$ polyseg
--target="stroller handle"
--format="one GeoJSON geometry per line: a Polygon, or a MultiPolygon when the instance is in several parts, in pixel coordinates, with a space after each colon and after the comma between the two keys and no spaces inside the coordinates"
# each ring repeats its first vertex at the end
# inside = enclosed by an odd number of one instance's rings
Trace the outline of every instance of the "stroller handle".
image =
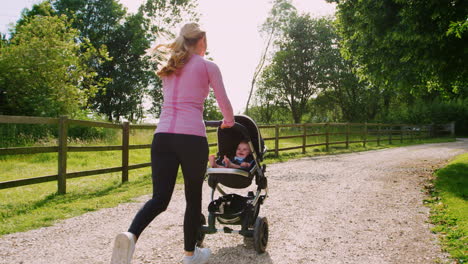
{"type": "MultiPolygon", "coordinates": [[[[232,127],[224,129],[232,129],[242,134],[245,139],[249,141],[250,141],[250,136],[246,127],[243,125],[239,123],[235,122],[235,123],[232,127]]],[[[222,123],[222,121],[204,121],[205,125],[209,127],[220,127],[222,123]]]]}
{"type": "Polygon", "coordinates": [[[205,126],[212,127],[220,127],[222,123],[222,121],[204,121],[205,125],[205,126]]]}

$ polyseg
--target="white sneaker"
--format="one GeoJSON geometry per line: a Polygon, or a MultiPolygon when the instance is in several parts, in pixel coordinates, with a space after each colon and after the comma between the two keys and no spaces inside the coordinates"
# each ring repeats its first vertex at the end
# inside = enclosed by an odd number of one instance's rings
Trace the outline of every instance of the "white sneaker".
{"type": "Polygon", "coordinates": [[[203,264],[207,263],[208,259],[209,258],[211,254],[211,250],[208,248],[200,248],[196,247],[193,256],[185,256],[183,259],[183,264],[203,264]]]}
{"type": "Polygon", "coordinates": [[[132,256],[135,249],[136,236],[133,234],[129,232],[124,232],[119,234],[118,234],[115,239],[113,251],[112,255],[111,264],[130,264],[131,262],[132,256]]]}

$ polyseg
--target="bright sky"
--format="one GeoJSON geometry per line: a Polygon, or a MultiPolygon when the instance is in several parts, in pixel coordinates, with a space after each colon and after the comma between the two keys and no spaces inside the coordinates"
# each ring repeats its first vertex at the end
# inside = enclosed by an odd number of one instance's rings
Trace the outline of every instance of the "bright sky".
{"type": "MultiPolygon", "coordinates": [[[[201,16],[200,23],[207,32],[208,44],[210,55],[221,69],[226,89],[234,109],[235,113],[241,113],[245,107],[250,87],[252,76],[265,44],[258,31],[259,26],[264,22],[271,7],[270,0],[199,0],[199,12],[201,16]]],[[[31,8],[33,4],[40,2],[42,0],[0,0],[2,8],[0,10],[0,32],[6,33],[10,23],[14,23],[18,19],[23,8],[31,8]]],[[[333,15],[335,11],[335,5],[327,3],[323,0],[293,0],[293,3],[299,11],[309,13],[314,17],[333,15]]],[[[127,7],[129,12],[135,12],[139,5],[145,0],[119,0],[127,7]]]]}

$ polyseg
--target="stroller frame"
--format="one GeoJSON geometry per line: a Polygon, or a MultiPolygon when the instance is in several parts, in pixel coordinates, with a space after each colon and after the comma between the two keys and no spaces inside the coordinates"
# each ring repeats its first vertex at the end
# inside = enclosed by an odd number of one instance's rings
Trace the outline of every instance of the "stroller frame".
{"type": "MultiPolygon", "coordinates": [[[[268,222],[266,217],[259,217],[260,207],[268,196],[268,192],[267,179],[265,175],[266,165],[261,166],[260,162],[263,160],[263,156],[266,152],[266,148],[263,143],[258,128],[253,120],[246,116],[236,114],[235,118],[236,124],[231,128],[226,128],[222,131],[230,130],[234,133],[239,133],[249,144],[254,162],[251,168],[247,171],[239,169],[227,168],[208,168],[207,173],[209,186],[212,188],[208,219],[202,214],[200,231],[197,242],[197,246],[202,246],[206,234],[212,234],[220,232],[225,233],[234,233],[242,235],[246,244],[253,244],[255,249],[259,254],[265,252],[268,241],[268,222]],[[234,194],[227,194],[220,185],[224,185],[231,188],[242,189],[251,185],[254,176],[257,187],[255,193],[251,191],[245,196],[234,194]],[[251,138],[248,128],[241,123],[250,123],[250,130],[256,129],[258,134],[255,143],[251,138]],[[224,225],[240,225],[241,229],[235,229],[225,226],[222,228],[216,228],[216,220],[224,225]],[[220,194],[219,198],[215,200],[215,194],[217,190],[220,194]],[[230,177],[237,179],[240,183],[230,180],[230,177]],[[227,213],[225,210],[225,205],[227,205],[227,213]]],[[[221,121],[205,121],[206,126],[218,127],[218,135],[219,137],[221,121]]],[[[221,150],[220,141],[218,138],[218,159],[221,155],[219,150],[221,150]]]]}

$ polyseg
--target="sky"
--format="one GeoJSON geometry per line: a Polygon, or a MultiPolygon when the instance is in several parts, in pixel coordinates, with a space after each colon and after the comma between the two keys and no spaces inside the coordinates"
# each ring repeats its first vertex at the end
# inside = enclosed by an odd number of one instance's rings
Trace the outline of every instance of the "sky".
{"type": "MultiPolygon", "coordinates": [[[[233,106],[235,113],[240,113],[244,110],[248,95],[253,74],[265,45],[265,41],[261,38],[258,28],[264,22],[271,7],[270,0],[198,0],[198,11],[201,15],[199,23],[207,33],[208,45],[208,50],[215,63],[220,67],[228,96],[233,106]]],[[[31,8],[33,4],[40,2],[42,0],[0,0],[0,32],[7,33],[10,24],[18,21],[22,8],[31,8]]],[[[336,5],[327,3],[323,0],[293,0],[293,5],[302,13],[309,13],[312,17],[329,16],[334,14],[336,5]]],[[[135,12],[139,6],[145,0],[119,0],[123,5],[127,7],[129,12],[135,12]]]]}

